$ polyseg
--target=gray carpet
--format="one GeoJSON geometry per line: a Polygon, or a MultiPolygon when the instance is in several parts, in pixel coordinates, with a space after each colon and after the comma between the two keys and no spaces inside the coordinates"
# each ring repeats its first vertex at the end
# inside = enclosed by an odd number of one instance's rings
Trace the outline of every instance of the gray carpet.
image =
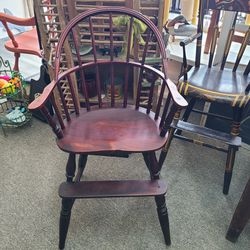
{"type": "MultiPolygon", "coordinates": [[[[171,247],[165,246],[159,223],[153,198],[138,198],[78,200],[73,208],[71,222],[65,249],[160,249],[167,249],[171,250],[180,249],[226,249],[249,249],[250,243],[250,222],[235,245],[224,238],[234,210],[249,176],[249,163],[250,155],[248,150],[241,148],[237,156],[229,196],[222,195],[223,170],[225,158],[225,154],[196,145],[174,140],[171,147],[168,158],[162,171],[162,178],[168,181],[167,202],[170,220],[172,243],[171,247]]],[[[54,136],[48,126],[34,119],[32,126],[9,131],[6,138],[0,133],[0,143],[1,147],[0,158],[1,165],[0,178],[0,249],[7,250],[20,249],[24,250],[57,249],[58,239],[58,223],[60,207],[60,199],[58,195],[58,185],[65,180],[65,164],[68,156],[56,147],[54,136]]],[[[98,179],[124,179],[149,178],[141,156],[136,154],[124,159],[91,156],[89,159],[83,179],[87,180],[98,179]]]]}

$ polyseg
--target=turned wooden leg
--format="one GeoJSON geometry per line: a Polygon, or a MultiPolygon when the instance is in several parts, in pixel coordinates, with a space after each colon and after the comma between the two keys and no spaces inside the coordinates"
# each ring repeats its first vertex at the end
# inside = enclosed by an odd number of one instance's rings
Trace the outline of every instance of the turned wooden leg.
{"type": "Polygon", "coordinates": [[[78,171],[75,178],[75,182],[79,182],[82,176],[84,170],[86,166],[87,160],[88,155],[80,154],[78,164],[78,171]]]}
{"type": "Polygon", "coordinates": [[[59,230],[59,249],[64,249],[65,245],[65,242],[67,234],[70,221],[71,214],[71,210],[73,206],[75,199],[67,199],[63,198],[62,201],[62,205],[60,217],[59,230]]]}
{"type": "Polygon", "coordinates": [[[226,238],[232,242],[236,242],[237,239],[247,223],[249,221],[250,217],[250,179],[249,179],[243,192],[240,200],[237,206],[232,219],[226,235],[226,238]]]}
{"type": "MultiPolygon", "coordinates": [[[[166,244],[169,245],[171,244],[170,236],[169,221],[167,209],[164,195],[159,195],[161,196],[155,196],[155,200],[157,207],[157,211],[159,220],[164,237],[166,244]]],[[[148,167],[150,171],[150,175],[152,180],[155,179],[159,179],[160,176],[161,166],[159,166],[155,153],[156,152],[147,152],[143,154],[145,162],[148,167]]]]}
{"type": "Polygon", "coordinates": [[[166,208],[165,196],[163,195],[159,196],[155,196],[155,201],[157,206],[157,210],[158,216],[160,223],[161,227],[164,237],[166,245],[170,245],[171,244],[170,233],[169,221],[167,207],[166,208]]]}
{"type": "Polygon", "coordinates": [[[19,72],[19,61],[20,53],[14,53],[15,58],[15,62],[13,70],[19,72]]]}
{"type": "Polygon", "coordinates": [[[227,195],[228,194],[231,181],[232,176],[233,166],[234,165],[236,152],[238,149],[237,147],[229,146],[227,156],[226,166],[224,176],[224,178],[223,193],[227,195]]]}
{"type": "MultiPolygon", "coordinates": [[[[71,214],[71,210],[73,206],[75,199],[63,198],[62,199],[62,205],[60,217],[59,230],[59,249],[64,249],[65,243],[66,238],[70,221],[71,214]]],[[[75,174],[76,165],[75,160],[75,154],[71,153],[70,152],[66,168],[66,174],[67,182],[72,182],[75,174]]]]}
{"type": "MultiPolygon", "coordinates": [[[[226,165],[225,170],[224,179],[223,192],[224,194],[228,194],[231,180],[232,176],[233,168],[235,160],[235,156],[238,149],[238,147],[229,145],[228,149],[226,165]]],[[[231,131],[231,135],[234,136],[238,136],[240,132],[240,125],[242,114],[243,108],[237,107],[235,107],[233,111],[233,121],[231,131]]]]}

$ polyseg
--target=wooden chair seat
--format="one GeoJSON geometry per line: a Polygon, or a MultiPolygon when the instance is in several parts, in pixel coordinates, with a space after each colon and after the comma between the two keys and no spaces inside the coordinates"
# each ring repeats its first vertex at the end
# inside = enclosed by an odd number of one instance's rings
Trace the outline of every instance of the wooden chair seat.
{"type": "Polygon", "coordinates": [[[12,40],[8,40],[5,44],[5,48],[10,51],[16,53],[22,53],[35,55],[41,57],[41,51],[39,47],[38,37],[37,36],[37,32],[36,28],[34,28],[30,30],[23,33],[19,34],[15,36],[15,41],[17,42],[18,46],[19,47],[15,47],[13,44],[12,40]]]}
{"type": "Polygon", "coordinates": [[[81,110],[79,116],[72,118],[72,120],[66,124],[64,131],[64,137],[57,140],[57,144],[63,151],[81,153],[92,153],[110,151],[143,152],[157,150],[162,148],[166,141],[166,137],[160,137],[159,123],[153,119],[153,115],[147,115],[145,109],[140,108],[139,111],[128,108],[127,109],[121,108],[109,108],[107,109],[100,109],[89,112],[81,110]]]}
{"type": "Polygon", "coordinates": [[[234,72],[230,69],[225,68],[224,70],[220,70],[216,68],[208,68],[207,65],[202,65],[198,68],[192,68],[188,73],[188,81],[184,82],[183,77],[179,82],[179,89],[180,93],[186,96],[188,95],[194,97],[204,99],[204,100],[229,104],[234,107],[238,105],[240,107],[244,106],[248,102],[250,97],[245,95],[245,90],[247,86],[250,81],[250,76],[245,75],[238,71],[234,72]]]}

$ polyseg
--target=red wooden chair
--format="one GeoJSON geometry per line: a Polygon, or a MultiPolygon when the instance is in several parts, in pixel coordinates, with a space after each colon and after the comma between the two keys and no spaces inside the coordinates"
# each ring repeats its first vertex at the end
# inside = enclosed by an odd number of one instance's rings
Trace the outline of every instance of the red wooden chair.
{"type": "Polygon", "coordinates": [[[170,239],[168,217],[165,201],[166,186],[159,176],[161,168],[158,164],[155,152],[164,146],[168,137],[168,129],[173,119],[176,110],[187,105],[186,101],[181,97],[175,85],[167,76],[167,61],[165,49],[161,34],[151,20],[134,10],[125,8],[111,7],[104,7],[85,11],[70,21],[62,33],[56,51],[55,78],[44,90],[41,96],[33,101],[29,106],[31,110],[40,109],[46,117],[57,137],[57,144],[59,148],[69,154],[66,170],[67,181],[60,185],[59,194],[62,199],[62,207],[60,221],[60,232],[59,249],[64,248],[71,212],[75,199],[86,198],[92,198],[154,196],[157,206],[158,215],[166,244],[170,245],[170,239]],[[142,153],[151,176],[151,180],[101,181],[80,181],[85,166],[89,155],[125,153],[142,153]],[[113,16],[126,16],[128,21],[125,30],[127,38],[123,40],[123,46],[128,46],[126,56],[114,57],[114,47],[117,41],[114,39],[121,30],[114,29],[113,16]],[[147,25],[144,36],[145,44],[139,46],[139,60],[130,56],[131,43],[134,42],[135,47],[136,35],[132,36],[134,25],[147,25]],[[76,66],[60,73],[60,66],[63,55],[63,48],[66,43],[70,43],[76,54],[75,61],[76,66]],[[152,38],[157,44],[162,67],[162,71],[145,64],[150,50],[152,38]],[[97,96],[95,104],[90,101],[85,75],[89,70],[95,73],[96,89],[97,96]],[[105,36],[109,46],[110,56],[103,56],[98,53],[99,45],[96,39],[97,35],[105,36]],[[140,101],[145,72],[147,76],[147,83],[151,87],[146,106],[142,107],[140,101]],[[79,50],[81,40],[93,46],[93,58],[81,56],[79,50]],[[73,101],[73,108],[69,110],[61,86],[67,81],[73,101]],[[117,74],[123,78],[123,99],[117,99],[115,93],[117,74]],[[135,103],[131,105],[131,101],[128,93],[135,78],[138,84],[135,103]],[[52,93],[55,88],[58,90],[63,111],[62,113],[56,105],[52,93]],[[100,18],[109,24],[109,29],[100,34],[98,27],[100,18]],[[52,118],[45,105],[48,100],[52,101],[56,115],[52,118]],[[157,78],[161,83],[159,96],[154,95],[154,88],[157,78]],[[107,94],[104,83],[108,79],[110,87],[110,98],[107,98],[107,94]],[[80,155],[78,171],[75,177],[76,165],[75,161],[76,153],[80,155]],[[154,98],[158,99],[155,112],[151,111],[154,98]],[[79,38],[82,28],[85,35],[84,39],[79,38]],[[78,79],[78,91],[75,87],[74,79],[78,79]],[[82,94],[85,101],[80,102],[78,97],[82,94]],[[86,32],[89,32],[89,41],[86,37],[86,32]],[[165,94],[167,99],[162,100],[165,94]],[[102,96],[106,93],[106,97],[102,96]]]}
{"type": "MultiPolygon", "coordinates": [[[[228,194],[236,153],[241,145],[241,139],[239,136],[243,109],[249,102],[250,98],[246,90],[250,80],[249,74],[250,68],[250,60],[244,70],[238,70],[240,62],[249,43],[250,31],[250,26],[246,33],[234,63],[232,69],[225,67],[233,38],[236,19],[233,27],[230,29],[221,64],[213,67],[213,60],[217,45],[218,35],[219,31],[218,24],[219,19],[215,18],[215,24],[213,28],[213,36],[208,63],[208,65],[201,65],[200,60],[202,49],[203,23],[205,12],[211,9],[218,16],[220,10],[222,9],[241,12],[250,13],[250,9],[247,1],[242,0],[228,1],[200,0],[199,19],[197,30],[197,34],[180,42],[183,52],[183,77],[180,78],[178,86],[179,92],[186,97],[190,97],[190,101],[188,106],[180,120],[171,128],[169,138],[165,148],[160,157],[160,165],[165,160],[171,141],[173,137],[205,146],[227,153],[227,157],[224,176],[223,194],[228,194]],[[223,119],[231,122],[231,132],[227,133],[195,124],[189,119],[191,112],[195,112],[201,114],[206,115],[215,119],[223,119]],[[232,116],[228,117],[225,109],[225,114],[218,114],[201,110],[195,109],[194,106],[197,100],[201,100],[212,103],[228,105],[228,109],[232,109],[232,116]],[[195,62],[195,67],[188,71],[187,59],[186,54],[187,45],[194,41],[197,38],[195,62]],[[209,138],[214,140],[221,141],[220,145],[211,144],[209,140],[204,140],[204,138],[209,138]],[[191,133],[201,136],[198,139],[188,135],[191,133]],[[221,146],[222,142],[226,145],[226,149],[221,146]],[[188,132],[186,134],[182,134],[182,131],[188,132]]],[[[180,118],[180,112],[177,112],[176,119],[180,118]]]]}
{"type": "Polygon", "coordinates": [[[15,71],[19,71],[19,60],[20,54],[28,54],[35,55],[39,57],[42,57],[41,52],[41,50],[39,46],[39,42],[36,27],[35,29],[36,22],[35,24],[35,19],[34,17],[28,18],[21,18],[9,15],[4,13],[0,13],[0,20],[4,26],[8,35],[10,39],[10,40],[6,41],[5,44],[5,48],[10,51],[14,53],[15,59],[15,64],[13,68],[15,71]],[[9,23],[21,26],[34,26],[31,30],[20,33],[21,34],[14,35],[10,28],[9,29],[8,23],[9,23]]]}

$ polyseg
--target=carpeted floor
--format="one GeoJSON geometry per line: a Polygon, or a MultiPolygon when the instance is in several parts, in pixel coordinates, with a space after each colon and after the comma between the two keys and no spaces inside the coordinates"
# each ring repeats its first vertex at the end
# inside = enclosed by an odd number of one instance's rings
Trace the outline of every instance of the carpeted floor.
{"type": "MultiPolygon", "coordinates": [[[[247,149],[241,148],[237,156],[234,174],[232,180],[229,196],[222,195],[223,170],[225,158],[225,154],[196,145],[174,140],[171,147],[168,158],[162,171],[162,178],[168,181],[167,203],[169,211],[172,241],[171,247],[166,248],[160,228],[153,198],[146,198],[102,199],[80,200],[76,202],[72,212],[72,217],[65,249],[167,249],[171,250],[180,249],[216,249],[220,250],[249,249],[250,243],[250,223],[245,229],[235,245],[224,238],[234,210],[249,176],[249,163],[250,155],[247,149]]],[[[9,137],[4,137],[0,133],[0,143],[1,147],[0,196],[0,249],[7,250],[19,249],[26,250],[30,249],[34,250],[57,249],[58,237],[58,222],[60,207],[60,199],[57,194],[59,185],[65,178],[65,164],[68,156],[59,150],[55,144],[54,135],[47,125],[34,119],[32,126],[7,132],[9,137]]],[[[96,179],[135,178],[148,178],[147,170],[140,155],[132,155],[127,159],[123,159],[91,156],[89,159],[83,179],[88,180],[96,179]]]]}

